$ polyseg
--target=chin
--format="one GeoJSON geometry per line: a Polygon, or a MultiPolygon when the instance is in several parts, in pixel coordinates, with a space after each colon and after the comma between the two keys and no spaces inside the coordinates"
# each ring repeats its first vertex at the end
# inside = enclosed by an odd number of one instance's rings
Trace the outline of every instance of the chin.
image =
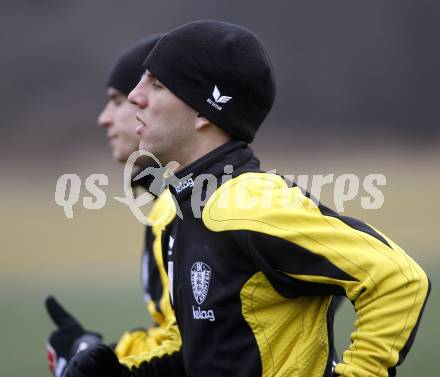
{"type": "Polygon", "coordinates": [[[123,158],[126,157],[122,155],[122,154],[115,151],[114,153],[113,151],[113,160],[117,162],[124,163],[127,161],[127,158],[123,158]]]}

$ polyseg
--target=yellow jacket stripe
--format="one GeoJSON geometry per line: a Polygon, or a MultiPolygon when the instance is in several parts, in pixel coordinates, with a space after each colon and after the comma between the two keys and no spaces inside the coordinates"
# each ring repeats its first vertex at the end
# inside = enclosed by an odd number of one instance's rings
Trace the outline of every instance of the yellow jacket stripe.
{"type": "Polygon", "coordinates": [[[317,326],[328,311],[331,300],[329,295],[343,293],[353,302],[357,317],[351,345],[343,354],[343,361],[336,366],[335,372],[341,376],[353,377],[393,375],[395,366],[403,360],[411,342],[428,295],[429,281],[423,270],[398,246],[373,228],[360,221],[340,216],[323,206],[317,205],[302,193],[298,187],[289,188],[280,176],[261,173],[246,173],[222,185],[210,198],[203,212],[203,223],[213,232],[236,231],[247,231],[247,245],[250,254],[263,273],[254,275],[244,286],[241,293],[243,314],[255,334],[261,354],[265,376],[274,375],[274,367],[281,376],[281,368],[292,368],[301,376],[322,376],[326,355],[313,354],[314,342],[328,342],[326,328],[317,326]],[[299,322],[288,319],[293,315],[300,315],[300,325],[291,325],[299,322]],[[280,343],[283,352],[275,352],[271,348],[280,343]],[[270,318],[281,318],[278,324],[271,324],[270,318]],[[307,352],[315,357],[315,365],[308,359],[307,352]],[[251,295],[252,289],[261,290],[259,295],[251,295]],[[291,350],[292,354],[286,355],[287,350],[291,350]]]}

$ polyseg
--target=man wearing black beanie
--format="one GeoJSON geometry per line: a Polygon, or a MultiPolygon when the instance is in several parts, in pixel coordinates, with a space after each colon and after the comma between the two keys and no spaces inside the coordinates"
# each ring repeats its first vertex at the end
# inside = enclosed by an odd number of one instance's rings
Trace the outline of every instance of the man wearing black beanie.
{"type": "Polygon", "coordinates": [[[107,84],[107,95],[109,99],[106,106],[98,117],[98,125],[107,130],[107,136],[112,152],[114,160],[125,163],[132,152],[138,149],[139,139],[135,131],[138,124],[135,117],[137,111],[136,107],[129,103],[127,99],[128,95],[140,80],[145,71],[142,64],[157,42],[160,38],[161,34],[146,36],[122,52],[112,69],[107,84]]]}
{"type": "MultiPolygon", "coordinates": [[[[160,34],[144,37],[122,52],[111,72],[107,85],[108,102],[98,118],[98,125],[107,131],[107,137],[112,151],[113,159],[124,164],[130,155],[138,149],[139,143],[139,138],[135,131],[138,124],[136,117],[137,107],[128,102],[127,96],[137,84],[145,71],[142,64],[161,36],[160,34]]],[[[142,261],[142,280],[148,312],[155,323],[149,330],[139,329],[125,332],[114,347],[115,352],[120,361],[129,365],[135,364],[137,356],[142,354],[142,360],[148,360],[148,352],[154,351],[156,357],[159,348],[173,351],[180,348],[180,339],[178,346],[168,335],[170,331],[166,328],[175,321],[169,300],[166,273],[161,274],[162,267],[161,250],[153,246],[153,227],[146,227],[145,246],[142,261]],[[159,346],[165,341],[165,345],[159,346]]],[[[77,351],[102,342],[102,335],[84,329],[80,323],[62,307],[54,297],[47,297],[46,306],[48,313],[58,328],[49,335],[47,346],[49,366],[55,377],[61,377],[66,364],[77,351]]],[[[148,190],[151,180],[147,178],[133,181],[131,185],[143,187],[148,190]]],[[[152,214],[164,211],[164,199],[155,203],[152,210],[152,214]]]]}
{"type": "Polygon", "coordinates": [[[79,353],[68,366],[66,377],[100,376],[171,377],[182,376],[182,365],[187,376],[240,377],[270,376],[345,377],[394,376],[396,367],[403,361],[412,344],[429,293],[430,283],[424,271],[398,246],[374,228],[358,220],[343,216],[314,201],[296,186],[290,187],[280,176],[262,172],[252,149],[248,146],[272,106],[275,93],[273,70],[267,53],[257,37],[245,28],[220,21],[198,21],[178,27],[162,38],[145,61],[146,74],[129,96],[129,100],[138,107],[140,146],[153,153],[164,165],[176,160],[181,165],[167,181],[179,215],[165,224],[157,235],[164,251],[163,256],[169,279],[169,292],[182,340],[182,349],[163,358],[152,359],[130,368],[121,365],[110,348],[100,345],[79,353]],[[357,317],[351,344],[340,363],[333,345],[333,320],[337,295],[344,295],[352,301],[357,317]]]}

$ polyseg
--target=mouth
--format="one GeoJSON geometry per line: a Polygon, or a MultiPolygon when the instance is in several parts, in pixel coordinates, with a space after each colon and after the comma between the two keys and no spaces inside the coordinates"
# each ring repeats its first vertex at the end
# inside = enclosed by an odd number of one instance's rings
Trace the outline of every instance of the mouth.
{"type": "Polygon", "coordinates": [[[116,134],[112,135],[108,135],[108,141],[110,144],[115,141],[118,137],[118,135],[116,134]]]}
{"type": "Polygon", "coordinates": [[[139,135],[141,135],[141,134],[146,127],[146,125],[143,121],[138,114],[136,114],[136,118],[140,124],[136,129],[136,133],[139,135]]]}

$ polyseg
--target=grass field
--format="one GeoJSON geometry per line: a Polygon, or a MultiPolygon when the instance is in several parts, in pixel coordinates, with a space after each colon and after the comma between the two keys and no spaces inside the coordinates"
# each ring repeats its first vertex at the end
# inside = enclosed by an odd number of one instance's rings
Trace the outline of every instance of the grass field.
{"type": "MultiPolygon", "coordinates": [[[[81,163],[43,170],[28,170],[29,174],[14,181],[2,180],[1,204],[0,305],[0,340],[1,375],[7,377],[49,377],[45,355],[44,343],[53,326],[45,313],[43,303],[47,294],[54,294],[91,330],[102,332],[108,342],[114,341],[125,330],[148,324],[139,281],[139,261],[143,238],[143,229],[126,207],[112,200],[111,196],[121,194],[120,173],[109,172],[111,185],[106,189],[108,204],[100,211],[84,210],[79,203],[74,208],[74,219],[67,220],[62,209],[54,203],[55,182],[61,174],[74,171],[84,178],[91,172],[106,172],[107,161],[92,167],[81,163]]],[[[398,369],[399,377],[438,376],[437,357],[440,347],[437,319],[440,315],[440,300],[437,289],[440,278],[440,258],[438,254],[438,209],[437,198],[440,179],[438,172],[438,152],[426,152],[388,156],[359,154],[349,160],[344,155],[333,157],[332,164],[338,168],[334,173],[353,172],[365,177],[380,162],[381,170],[387,177],[387,185],[384,189],[385,204],[380,210],[365,212],[355,200],[347,205],[347,214],[353,215],[377,226],[409,252],[429,273],[433,288],[414,346],[403,366],[398,369]]],[[[336,318],[336,335],[338,350],[342,351],[348,343],[354,320],[350,304],[346,302],[336,318]]],[[[330,171],[331,164],[314,156],[303,160],[295,159],[296,164],[304,168],[301,172],[324,173],[330,171]]],[[[287,173],[291,172],[288,165],[283,166],[273,155],[273,163],[287,173]]],[[[326,203],[331,200],[332,194],[329,190],[323,196],[326,203]]]]}

